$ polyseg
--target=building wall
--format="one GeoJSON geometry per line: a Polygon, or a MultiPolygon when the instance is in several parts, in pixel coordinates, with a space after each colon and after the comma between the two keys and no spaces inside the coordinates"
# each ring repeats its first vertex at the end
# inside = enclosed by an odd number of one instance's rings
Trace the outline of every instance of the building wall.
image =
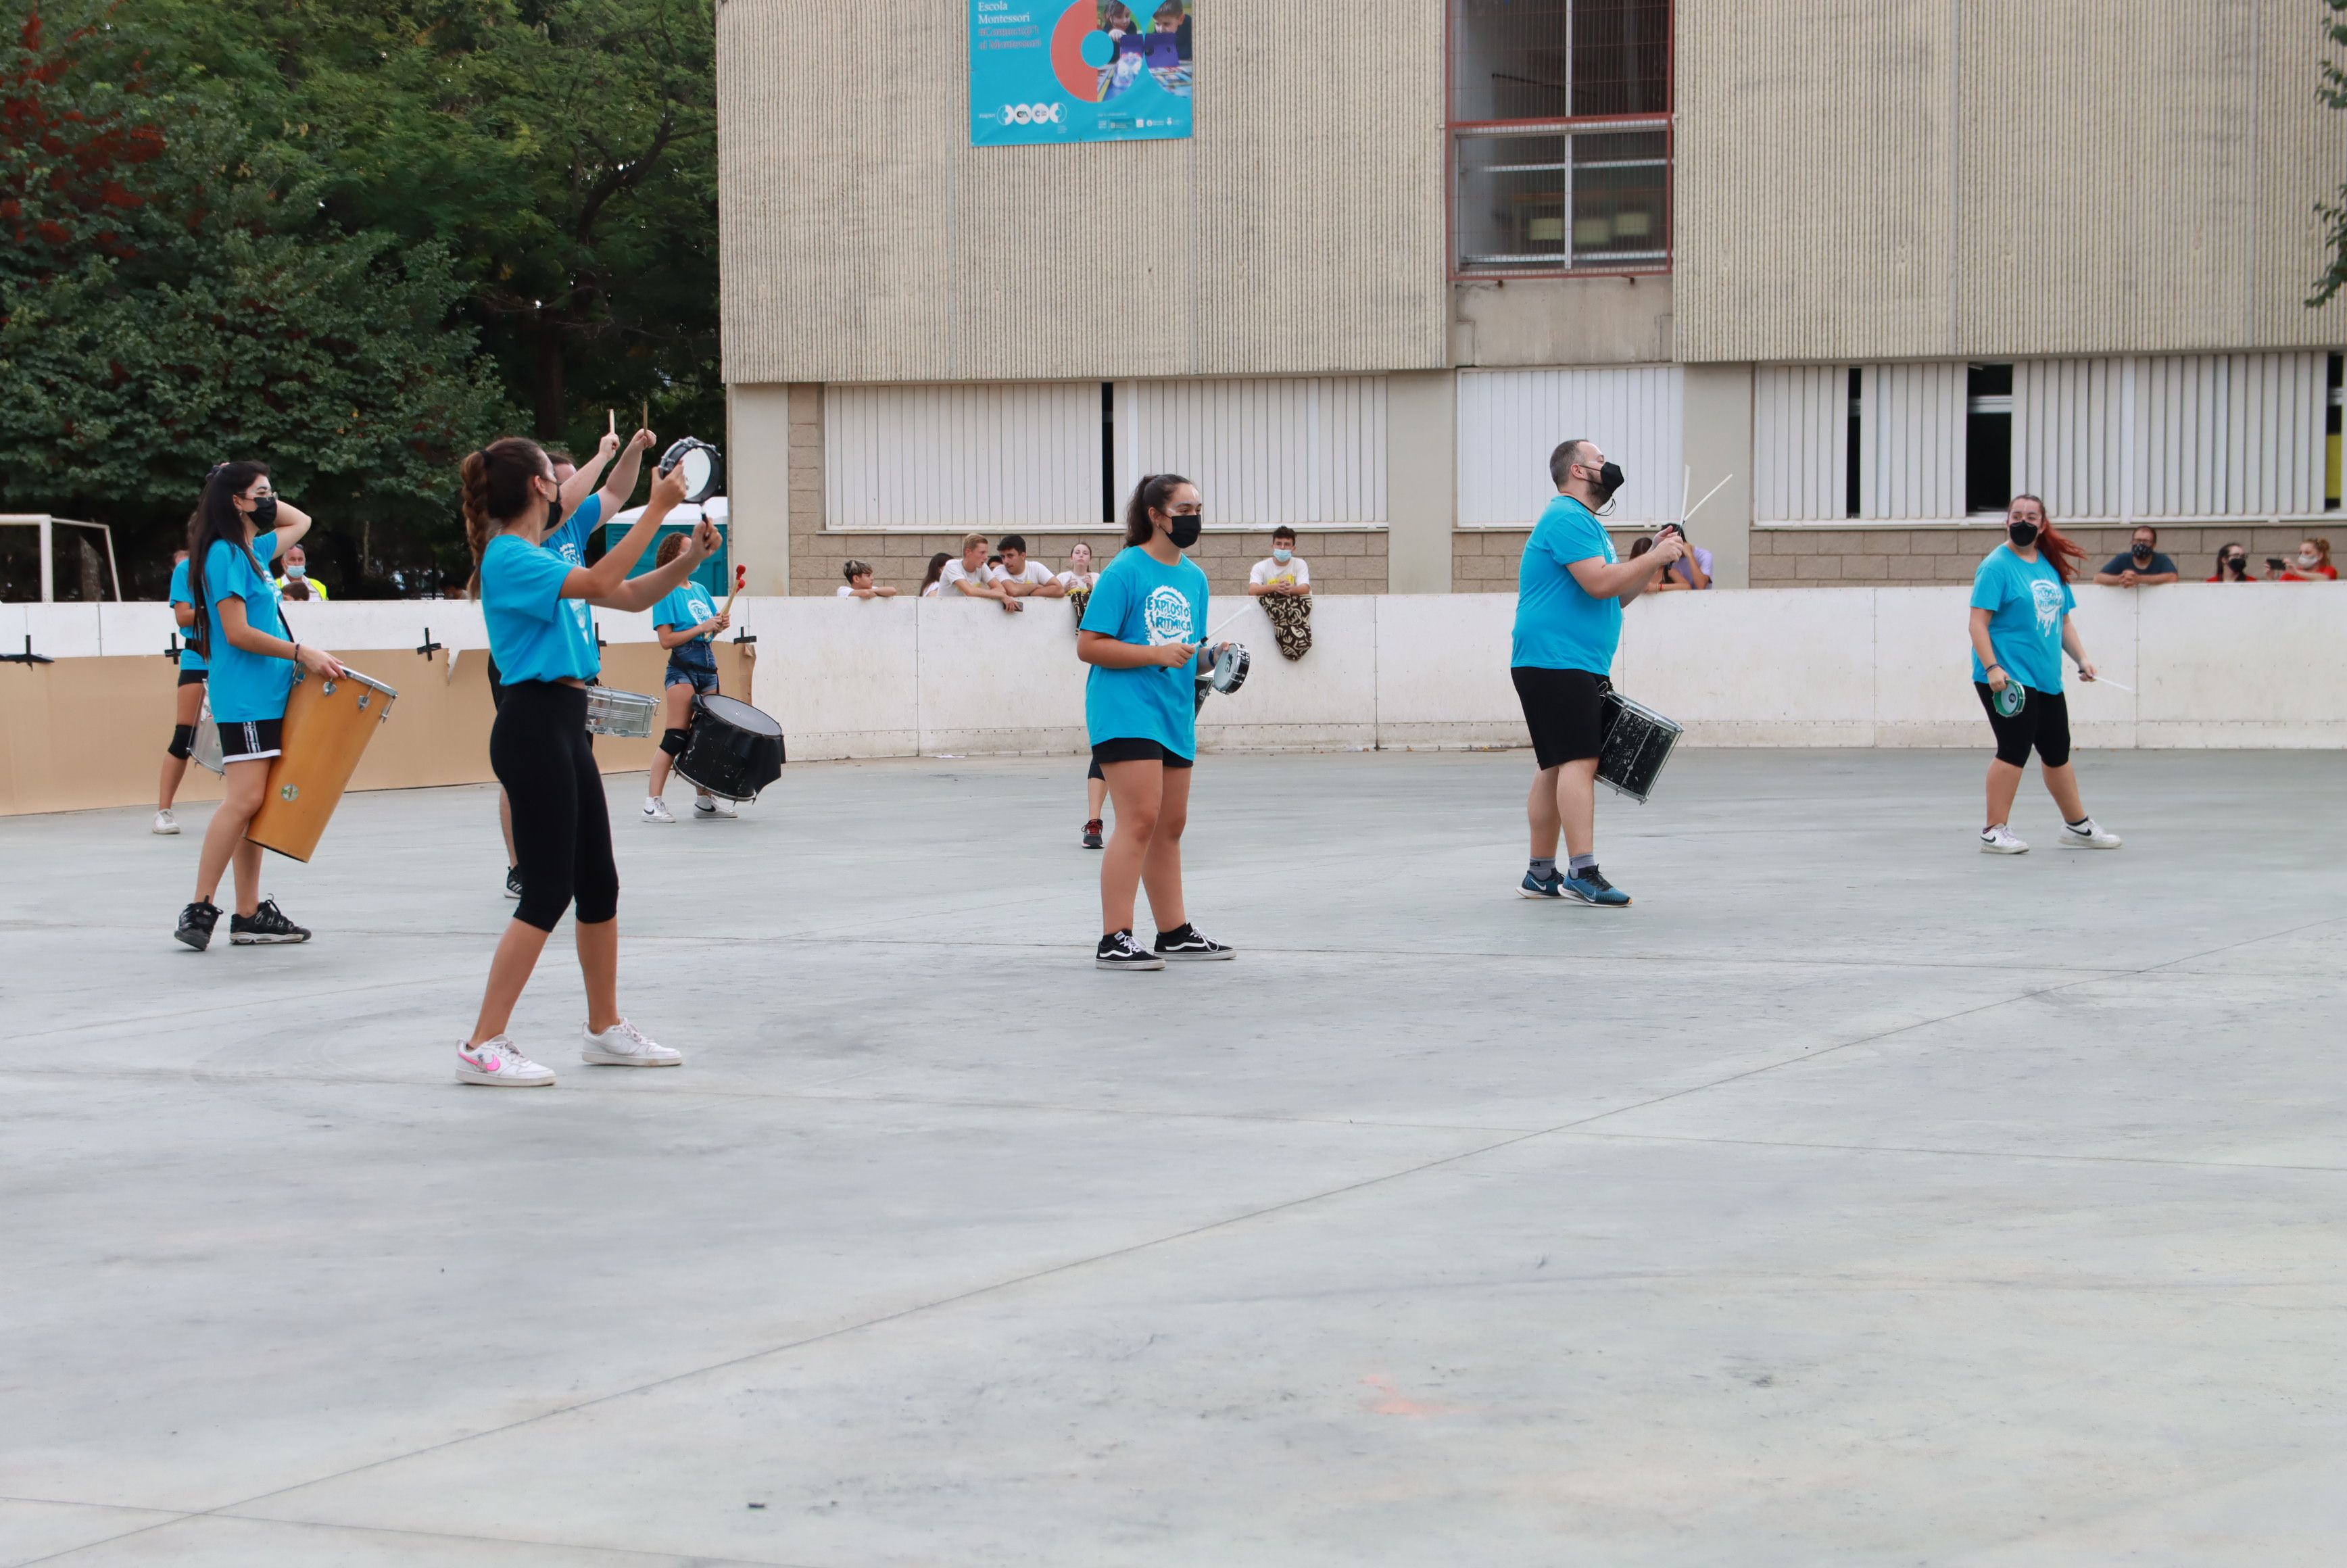
{"type": "MultiPolygon", "coordinates": [[[[1755,528],[1750,535],[1752,586],[1911,585],[1969,581],[1983,558],[2003,541],[2001,522],[1938,528],[1755,528]]],[[[2158,526],[2158,548],[2174,559],[2184,580],[2198,582],[2211,575],[2217,552],[2227,542],[2241,542],[2250,549],[2251,569],[2260,578],[2268,577],[2267,556],[2292,557],[2301,539],[2312,535],[2333,538],[2334,547],[2347,546],[2347,529],[2338,529],[2334,513],[2330,520],[2253,520],[2158,526]]],[[[2087,550],[2086,578],[2128,547],[2132,530],[2124,527],[2063,528],[2087,550]]]]}
{"type": "Polygon", "coordinates": [[[1307,44],[1292,8],[1266,0],[1226,0],[1198,19],[1199,114],[1193,139],[1055,147],[970,147],[965,12],[926,0],[817,6],[793,0],[727,0],[717,9],[724,374],[729,383],[1112,378],[1440,367],[1447,356],[1442,118],[1443,7],[1428,0],[1367,0],[1345,13],[1340,43],[1307,44]]]}
{"type": "Polygon", "coordinates": [[[1681,6],[1677,21],[1675,341],[1682,361],[1817,361],[2335,346],[2347,333],[2347,302],[2309,312],[2301,302],[2323,263],[2314,206],[2347,179],[2342,117],[2314,99],[2321,12],[2291,0],[2213,0],[2204,6],[2146,5],[2125,0],[1756,0],[1751,5],[1681,6]]]}

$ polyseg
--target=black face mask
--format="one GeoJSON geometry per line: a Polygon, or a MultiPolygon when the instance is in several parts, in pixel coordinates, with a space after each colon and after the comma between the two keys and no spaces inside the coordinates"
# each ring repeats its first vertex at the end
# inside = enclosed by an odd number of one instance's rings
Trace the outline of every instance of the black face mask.
{"type": "Polygon", "coordinates": [[[1169,514],[1169,537],[1177,548],[1187,549],[1197,542],[1203,532],[1203,512],[1194,514],[1169,514]]]}
{"type": "Polygon", "coordinates": [[[273,528],[278,511],[278,503],[273,495],[257,499],[251,517],[257,531],[268,531],[273,528]]]}
{"type": "Polygon", "coordinates": [[[2131,552],[2134,558],[2139,559],[2148,559],[2154,552],[2152,545],[2138,543],[2133,546],[2131,552]]]}
{"type": "Polygon", "coordinates": [[[1624,472],[1618,464],[1609,461],[1603,465],[1598,477],[1592,482],[1601,507],[1608,504],[1625,481],[1624,472]]]}
{"type": "Polygon", "coordinates": [[[2037,524],[2023,521],[2015,521],[2008,524],[2008,536],[2014,545],[2020,548],[2028,548],[2036,542],[2040,531],[2037,524]]]}

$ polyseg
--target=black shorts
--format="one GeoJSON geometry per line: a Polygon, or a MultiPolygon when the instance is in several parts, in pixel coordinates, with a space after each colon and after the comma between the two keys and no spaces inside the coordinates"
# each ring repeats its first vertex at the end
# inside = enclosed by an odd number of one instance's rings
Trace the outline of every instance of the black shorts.
{"type": "Polygon", "coordinates": [[[501,708],[505,693],[505,688],[500,680],[498,668],[493,654],[487,658],[487,675],[494,711],[501,708]]]}
{"type": "Polygon", "coordinates": [[[176,685],[181,687],[204,684],[208,678],[208,671],[182,668],[178,671],[176,685]]]}
{"type": "Polygon", "coordinates": [[[1603,751],[1604,692],[1611,688],[1609,678],[1587,671],[1515,666],[1511,671],[1540,768],[1543,771],[1574,761],[1598,758],[1603,751]]]}
{"type": "Polygon", "coordinates": [[[282,717],[254,721],[217,721],[223,764],[273,758],[282,753],[282,717]]]}
{"type": "Polygon", "coordinates": [[[2025,764],[2034,747],[2045,767],[2061,767],[2069,762],[2071,741],[2065,693],[2049,693],[2024,687],[2026,701],[2020,712],[2007,718],[1994,709],[1993,690],[1984,682],[1975,682],[1974,685],[1995,736],[1997,759],[2017,768],[2025,764]]]}
{"type": "Polygon", "coordinates": [[[1135,737],[1119,737],[1098,743],[1092,748],[1093,766],[1133,761],[1158,761],[1165,767],[1187,769],[1194,766],[1194,759],[1179,755],[1155,740],[1135,737]]]}

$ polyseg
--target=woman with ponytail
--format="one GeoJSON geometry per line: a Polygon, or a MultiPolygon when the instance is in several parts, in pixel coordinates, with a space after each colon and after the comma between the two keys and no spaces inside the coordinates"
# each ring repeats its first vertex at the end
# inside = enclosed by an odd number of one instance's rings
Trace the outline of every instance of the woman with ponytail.
{"type": "Polygon", "coordinates": [[[2060,657],[2066,651],[2087,682],[2097,677],[2070,616],[2075,601],[2070,584],[2084,559],[2083,549],[2055,528],[2040,497],[2015,496],[2007,508],[2007,538],[1978,568],[1969,604],[1973,682],[1997,743],[1986,782],[1987,814],[1979,845],[1984,854],[2023,854],[2030,846],[2012,832],[2008,820],[2031,750],[2039,755],[2044,781],[2065,818],[2058,840],[2065,847],[2105,849],[2119,847],[2122,838],[2100,827],[2085,810],[2070,758],[2071,742],[2060,657]]]}
{"type": "Polygon", "coordinates": [[[1093,757],[1105,778],[1117,817],[1102,865],[1103,933],[1096,950],[1096,967],[1108,969],[1159,969],[1169,960],[1228,959],[1235,950],[1203,936],[1186,918],[1180,857],[1195,756],[1196,679],[1211,665],[1212,651],[1201,647],[1207,628],[1208,582],[1204,573],[1183,553],[1201,537],[1203,511],[1197,488],[1184,477],[1171,474],[1148,476],[1138,485],[1126,511],[1125,546],[1101,574],[1080,625],[1078,658],[1089,665],[1085,712],[1093,757]],[[1137,886],[1145,883],[1158,932],[1153,949],[1143,949],[1133,938],[1137,886]]]}
{"type": "Polygon", "coordinates": [[[281,753],[282,722],[297,664],[314,674],[340,676],[343,667],[321,650],[293,642],[281,613],[270,562],[308,532],[312,518],[275,496],[265,464],[244,461],[217,465],[208,477],[190,529],[187,590],[194,613],[190,635],[208,670],[212,713],[220,733],[224,765],[223,797],[206,831],[192,901],[183,908],[174,936],[191,949],[206,950],[221,913],[212,899],[231,862],[237,878],[232,945],[303,943],[312,935],[260,896],[261,849],[245,838],[245,830],[261,805],[272,761],[281,753]]]}
{"type": "Polygon", "coordinates": [[[682,1053],[649,1040],[619,1012],[616,995],[618,885],[603,785],[585,732],[587,684],[600,670],[589,605],[632,612],[650,609],[720,546],[719,535],[705,520],[676,559],[632,579],[629,574],[687,488],[680,471],[657,477],[648,504],[628,533],[590,568],[542,547],[558,520],[563,494],[547,453],[532,441],[508,436],[465,457],[460,469],[463,508],[488,638],[504,689],[489,742],[492,766],[509,800],[520,883],[519,903],[494,956],[476,1029],[457,1048],[456,1076],[461,1082],[497,1086],[551,1086],[555,1074],[520,1051],[506,1034],[512,1011],[556,923],[575,904],[576,941],[589,1001],[581,1059],[591,1065],[663,1066],[679,1064],[682,1053]]]}

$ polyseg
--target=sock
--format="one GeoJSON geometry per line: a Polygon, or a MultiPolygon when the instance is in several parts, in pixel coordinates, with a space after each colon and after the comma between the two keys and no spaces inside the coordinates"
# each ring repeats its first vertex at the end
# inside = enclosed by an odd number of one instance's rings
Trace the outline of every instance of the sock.
{"type": "Polygon", "coordinates": [[[2075,821],[2068,821],[2066,825],[2075,830],[2083,830],[2091,820],[2091,816],[2083,816],[2075,821]]]}
{"type": "Polygon", "coordinates": [[[1529,874],[1537,879],[1545,880],[1555,875],[1555,861],[1553,856],[1549,857],[1533,857],[1529,862],[1529,874]]]}
{"type": "Polygon", "coordinates": [[[1575,876],[1585,870],[1594,868],[1598,864],[1596,856],[1593,855],[1575,855],[1569,857],[1568,869],[1569,875],[1575,876]]]}

